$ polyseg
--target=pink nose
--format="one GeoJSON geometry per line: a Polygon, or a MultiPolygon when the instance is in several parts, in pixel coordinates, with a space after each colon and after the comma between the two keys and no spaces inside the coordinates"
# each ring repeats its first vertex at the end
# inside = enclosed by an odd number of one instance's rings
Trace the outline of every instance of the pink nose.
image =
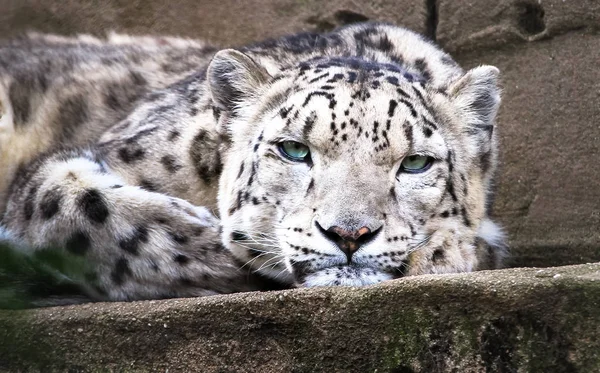
{"type": "Polygon", "coordinates": [[[344,252],[350,261],[352,256],[360,247],[374,238],[380,230],[380,228],[373,233],[369,227],[364,226],[354,231],[347,230],[337,226],[333,226],[325,230],[317,222],[317,225],[320,230],[328,239],[336,244],[340,250],[344,252]]]}

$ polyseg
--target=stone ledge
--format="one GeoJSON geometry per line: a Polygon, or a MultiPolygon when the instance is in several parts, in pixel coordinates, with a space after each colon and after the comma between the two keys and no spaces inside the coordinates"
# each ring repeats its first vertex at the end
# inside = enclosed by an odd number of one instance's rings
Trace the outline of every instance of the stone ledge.
{"type": "Polygon", "coordinates": [[[328,371],[359,372],[420,372],[449,371],[462,372],[501,371],[545,372],[598,371],[600,367],[600,312],[600,264],[581,265],[543,269],[513,269],[466,274],[422,276],[397,280],[366,288],[328,288],[240,294],[202,298],[126,303],[102,303],[24,311],[0,311],[0,371],[42,370],[106,371],[301,372],[328,371]]]}

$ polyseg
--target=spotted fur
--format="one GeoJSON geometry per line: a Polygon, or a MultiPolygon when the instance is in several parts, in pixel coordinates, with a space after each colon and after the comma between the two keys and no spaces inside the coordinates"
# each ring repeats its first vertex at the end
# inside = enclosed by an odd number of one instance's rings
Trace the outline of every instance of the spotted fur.
{"type": "Polygon", "coordinates": [[[188,39],[111,36],[106,40],[38,35],[2,44],[0,51],[0,169],[5,176],[0,183],[0,209],[3,224],[22,250],[37,251],[51,247],[90,262],[91,273],[84,287],[91,298],[108,300],[190,296],[255,289],[247,280],[250,272],[270,278],[285,286],[364,285],[408,275],[469,271],[500,266],[505,247],[501,231],[489,219],[497,150],[495,116],[500,101],[496,67],[483,66],[464,72],[450,57],[426,39],[408,30],[385,24],[352,25],[327,34],[299,34],[239,48],[219,50],[188,39]],[[435,159],[430,169],[417,175],[400,172],[401,160],[415,153],[435,159]],[[279,149],[282,141],[295,141],[309,146],[311,156],[302,163],[287,159],[279,149]]]}

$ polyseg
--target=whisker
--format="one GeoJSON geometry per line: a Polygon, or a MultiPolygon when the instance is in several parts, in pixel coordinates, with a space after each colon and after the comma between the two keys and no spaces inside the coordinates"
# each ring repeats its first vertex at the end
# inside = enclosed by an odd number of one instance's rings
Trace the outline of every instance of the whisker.
{"type": "Polygon", "coordinates": [[[264,268],[266,264],[267,265],[270,261],[277,259],[280,259],[280,257],[275,257],[271,258],[265,261],[256,271],[257,272],[264,268]]]}

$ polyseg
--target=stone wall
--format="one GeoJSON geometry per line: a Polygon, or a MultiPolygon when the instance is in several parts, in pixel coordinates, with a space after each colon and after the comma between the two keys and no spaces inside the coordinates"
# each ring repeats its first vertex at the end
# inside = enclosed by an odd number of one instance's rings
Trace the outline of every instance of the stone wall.
{"type": "MultiPolygon", "coordinates": [[[[585,372],[600,371],[599,349],[600,269],[597,264],[551,269],[516,269],[470,274],[401,279],[370,288],[312,289],[183,300],[90,305],[32,311],[0,311],[0,370],[25,370],[202,371],[312,372],[322,370],[351,372],[585,372]]],[[[600,261],[600,71],[600,3],[596,0],[367,0],[363,1],[341,0],[218,0],[0,0],[0,33],[6,38],[29,29],[48,32],[101,34],[110,29],[135,33],[171,34],[210,39],[222,45],[238,45],[255,40],[301,30],[327,30],[343,24],[367,20],[390,21],[429,35],[467,67],[485,63],[498,66],[503,74],[504,99],[499,119],[503,164],[499,177],[495,216],[508,230],[512,251],[510,266],[551,266],[600,261]]]]}

